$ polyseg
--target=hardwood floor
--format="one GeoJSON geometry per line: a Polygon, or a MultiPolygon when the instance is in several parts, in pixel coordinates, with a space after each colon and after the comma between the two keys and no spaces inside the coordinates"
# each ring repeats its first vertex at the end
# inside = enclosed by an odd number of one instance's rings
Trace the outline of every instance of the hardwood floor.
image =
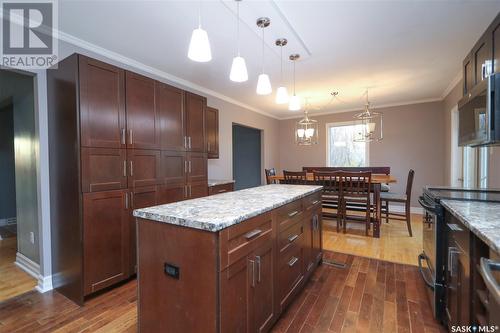
{"type": "Polygon", "coordinates": [[[34,289],[38,282],[33,277],[26,273],[14,264],[16,259],[17,245],[16,237],[11,237],[0,240],[0,302],[10,298],[24,293],[34,289]]]}
{"type": "Polygon", "coordinates": [[[409,236],[405,222],[401,221],[393,220],[388,223],[383,222],[381,226],[381,238],[366,237],[364,233],[364,224],[358,223],[348,223],[346,234],[336,231],[336,220],[323,219],[323,246],[325,250],[378,259],[392,262],[413,265],[417,265],[417,257],[422,251],[422,226],[422,215],[418,214],[412,214],[411,220],[413,237],[409,236]]]}
{"type": "MultiPolygon", "coordinates": [[[[319,267],[308,284],[273,328],[272,332],[442,332],[445,330],[433,320],[425,293],[425,287],[415,267],[348,255],[326,252],[324,258],[348,264],[345,269],[338,268],[325,264],[319,267]]],[[[85,307],[79,307],[55,291],[40,294],[33,291],[0,304],[0,332],[135,332],[137,327],[136,296],[136,281],[132,280],[86,302],[85,307]]]]}

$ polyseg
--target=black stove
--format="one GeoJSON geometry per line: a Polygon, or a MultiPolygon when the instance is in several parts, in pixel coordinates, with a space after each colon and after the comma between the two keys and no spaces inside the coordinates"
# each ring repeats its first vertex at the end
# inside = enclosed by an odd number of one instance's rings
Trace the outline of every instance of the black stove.
{"type": "Polygon", "coordinates": [[[500,189],[472,189],[462,188],[440,187],[425,187],[424,190],[424,196],[427,200],[431,200],[437,203],[442,199],[462,200],[471,201],[481,201],[496,202],[500,202],[500,189]]]}

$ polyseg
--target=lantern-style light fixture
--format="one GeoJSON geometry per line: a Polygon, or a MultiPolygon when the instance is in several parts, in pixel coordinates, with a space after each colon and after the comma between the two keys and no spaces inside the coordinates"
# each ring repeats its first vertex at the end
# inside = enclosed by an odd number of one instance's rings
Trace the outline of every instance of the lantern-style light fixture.
{"type": "Polygon", "coordinates": [[[244,82],[248,80],[248,74],[245,59],[240,56],[240,27],[239,10],[240,0],[235,0],[237,7],[237,55],[233,59],[230,74],[230,80],[234,82],[244,82]]]}
{"type": "Polygon", "coordinates": [[[311,145],[318,144],[319,128],[318,121],[309,118],[307,108],[307,106],[304,111],[304,117],[296,123],[295,136],[295,140],[298,145],[311,145]]]}
{"type": "Polygon", "coordinates": [[[272,89],[269,77],[265,72],[264,68],[265,50],[265,45],[264,32],[265,28],[270,25],[270,19],[266,17],[262,17],[257,20],[256,25],[262,29],[262,73],[258,77],[258,81],[256,91],[257,95],[268,95],[272,93],[272,89]]]}
{"type": "Polygon", "coordinates": [[[277,91],[275,100],[276,104],[285,104],[289,102],[289,98],[287,89],[285,85],[283,83],[283,46],[287,46],[287,40],[286,38],[282,38],[276,40],[275,44],[280,47],[280,85],[277,91]]]}
{"type": "Polygon", "coordinates": [[[365,94],[366,99],[364,111],[355,115],[354,117],[359,125],[360,130],[356,134],[353,140],[355,142],[364,142],[379,141],[383,140],[383,113],[377,112],[370,110],[370,104],[368,96],[368,89],[365,94]]]}
{"type": "Polygon", "coordinates": [[[198,28],[193,30],[189,46],[188,53],[188,58],[196,62],[208,62],[212,60],[211,49],[210,44],[207,32],[202,28],[201,21],[201,0],[198,9],[198,28]]]}
{"type": "Polygon", "coordinates": [[[300,54],[293,54],[289,56],[289,60],[293,61],[293,95],[289,100],[289,108],[287,108],[291,111],[297,111],[301,109],[301,104],[300,97],[296,95],[295,87],[296,85],[296,72],[295,67],[296,61],[300,58],[300,54]]]}

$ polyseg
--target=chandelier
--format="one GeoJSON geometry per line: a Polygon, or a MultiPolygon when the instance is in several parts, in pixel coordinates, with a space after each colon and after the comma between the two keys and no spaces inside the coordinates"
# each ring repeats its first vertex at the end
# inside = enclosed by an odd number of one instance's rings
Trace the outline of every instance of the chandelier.
{"type": "Polygon", "coordinates": [[[319,126],[318,121],[309,118],[307,108],[304,111],[304,117],[296,123],[295,140],[298,145],[311,145],[318,144],[318,132],[319,126]]]}
{"type": "Polygon", "coordinates": [[[355,115],[354,117],[360,126],[358,126],[359,130],[356,134],[353,140],[355,142],[362,142],[381,141],[383,138],[383,113],[377,112],[370,110],[370,104],[368,96],[368,91],[365,92],[366,98],[365,107],[364,111],[355,115]]]}

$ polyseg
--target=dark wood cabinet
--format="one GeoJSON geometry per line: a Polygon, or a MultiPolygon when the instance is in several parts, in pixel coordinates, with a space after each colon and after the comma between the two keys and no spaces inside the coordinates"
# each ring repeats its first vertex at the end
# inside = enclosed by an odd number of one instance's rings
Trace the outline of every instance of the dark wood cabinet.
{"type": "Polygon", "coordinates": [[[205,118],[206,104],[206,98],[195,94],[186,92],[185,97],[186,130],[187,142],[187,150],[194,152],[206,152],[205,118]]]}
{"type": "Polygon", "coordinates": [[[226,184],[219,184],[211,186],[209,186],[208,191],[208,195],[213,195],[227,192],[231,192],[234,191],[234,183],[228,183],[226,184]]]}
{"type": "Polygon", "coordinates": [[[474,84],[476,85],[485,80],[491,72],[492,49],[491,42],[491,34],[487,34],[481,38],[473,49],[472,52],[472,59],[474,66],[474,78],[475,76],[474,84]]]}
{"type": "Polygon", "coordinates": [[[256,249],[251,257],[251,263],[254,274],[251,285],[253,289],[251,297],[252,304],[250,309],[252,314],[251,322],[254,326],[250,332],[265,332],[269,331],[276,319],[274,291],[275,282],[274,271],[275,264],[274,260],[275,256],[274,252],[275,246],[271,240],[266,242],[256,249]]]}
{"type": "Polygon", "coordinates": [[[160,118],[158,114],[158,110],[155,106],[155,88],[156,84],[154,80],[131,72],[126,72],[126,107],[128,139],[127,143],[127,147],[141,149],[160,149],[160,139],[161,135],[160,122],[160,118]]]}
{"type": "Polygon", "coordinates": [[[469,54],[465,59],[463,62],[463,92],[464,96],[470,93],[474,84],[475,77],[473,74],[473,69],[472,54],[469,54]]]}
{"type": "Polygon", "coordinates": [[[79,83],[80,109],[81,135],[81,145],[85,147],[118,148],[125,148],[125,131],[126,127],[125,110],[125,101],[124,70],[108,64],[82,56],[79,57],[79,83]]]}
{"type": "Polygon", "coordinates": [[[186,184],[186,180],[188,168],[186,157],[186,153],[182,152],[172,151],[161,151],[161,170],[162,184],[168,187],[173,187],[181,185],[183,186],[186,184]]]}
{"type": "Polygon", "coordinates": [[[157,150],[133,149],[127,149],[128,169],[128,183],[130,187],[135,187],[155,185],[160,184],[162,180],[161,173],[161,151],[157,150]]]}
{"type": "Polygon", "coordinates": [[[209,159],[219,159],[219,110],[211,107],[206,107],[206,125],[207,147],[207,153],[209,159]]]}
{"type": "Polygon", "coordinates": [[[185,130],[185,117],[184,104],[185,95],[184,91],[159,82],[156,86],[156,103],[157,113],[159,114],[161,126],[161,149],[173,151],[183,151],[186,149],[187,141],[185,130]]]}
{"type": "Polygon", "coordinates": [[[492,25],[491,32],[492,30],[492,47],[493,53],[492,51],[493,57],[493,72],[495,73],[499,73],[500,71],[500,14],[495,20],[492,25]]]}
{"type": "Polygon", "coordinates": [[[189,199],[193,199],[208,196],[208,189],[206,180],[201,182],[193,182],[188,184],[188,197],[189,199]]]}
{"type": "Polygon", "coordinates": [[[207,181],[208,176],[207,175],[207,157],[205,153],[187,153],[187,179],[188,183],[200,182],[207,181]]]}
{"type": "Polygon", "coordinates": [[[81,150],[81,156],[82,192],[93,192],[123,189],[127,188],[127,172],[126,149],[92,148],[83,147],[81,150]]]}
{"type": "Polygon", "coordinates": [[[83,242],[84,256],[84,294],[87,295],[107,287],[128,277],[129,269],[129,202],[127,189],[114,191],[83,194],[83,226],[85,230],[83,242]]]}

